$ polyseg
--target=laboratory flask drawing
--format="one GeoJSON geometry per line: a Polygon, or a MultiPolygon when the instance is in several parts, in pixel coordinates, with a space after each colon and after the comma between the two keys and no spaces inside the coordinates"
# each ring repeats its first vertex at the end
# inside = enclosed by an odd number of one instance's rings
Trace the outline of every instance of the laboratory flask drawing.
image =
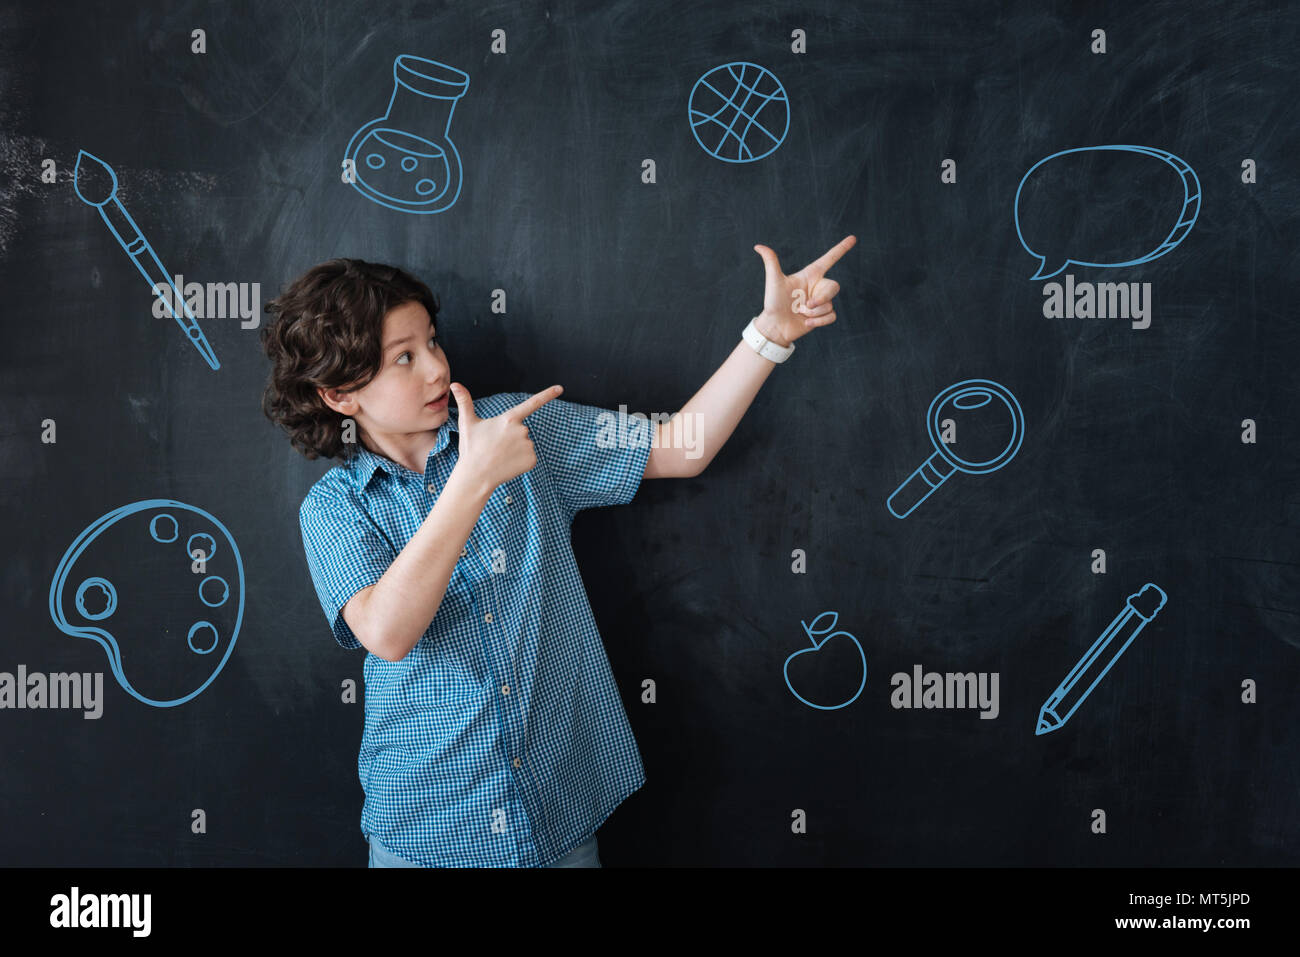
{"type": "Polygon", "coordinates": [[[784,87],[774,74],[758,64],[745,61],[736,61],[715,68],[702,75],[693,86],[688,101],[688,118],[693,136],[699,145],[714,158],[731,163],[753,162],[768,156],[781,145],[789,129],[790,119],[789,101],[784,87]]]}
{"type": "Polygon", "coordinates": [[[785,658],[783,672],[788,690],[802,703],[820,710],[836,710],[847,706],[857,699],[864,688],[867,675],[867,665],[864,652],[856,637],[845,631],[836,629],[839,613],[826,610],[810,624],[800,621],[801,626],[812,646],[800,649],[785,658]],[[816,703],[813,699],[836,702],[831,704],[816,703]],[[856,682],[856,688],[849,697],[849,690],[856,682]],[[805,693],[795,689],[797,684],[805,693]],[[792,681],[792,664],[795,677],[792,681]]]}
{"type": "Polygon", "coordinates": [[[1025,429],[1023,412],[1017,399],[1007,388],[991,380],[969,379],[957,383],[940,392],[932,401],[927,412],[927,430],[935,452],[905,480],[887,499],[887,509],[898,519],[906,518],[954,473],[985,474],[1002,468],[1015,456],[1022,443],[1025,429]],[[953,417],[951,425],[957,441],[943,442],[944,420],[953,417]],[[961,444],[961,455],[956,449],[961,444]]]}
{"type": "MultiPolygon", "coordinates": [[[[1059,274],[1072,264],[1089,267],[1117,268],[1137,265],[1161,257],[1175,248],[1184,240],[1197,220],[1201,204],[1201,186],[1196,173],[1186,161],[1169,151],[1152,147],[1124,144],[1114,144],[1070,149],[1054,153],[1038,161],[1023,175],[1015,195],[1013,214],[1018,238],[1022,247],[1040,263],[1031,280],[1046,279],[1059,274]],[[1168,209],[1176,209],[1173,225],[1165,231],[1164,222],[1131,224],[1136,233],[1144,227],[1155,228],[1153,236],[1164,236],[1138,255],[1125,254],[1112,261],[1098,261],[1080,256],[1089,255],[1086,250],[1052,250],[1049,237],[1040,237],[1032,247],[1023,227],[1027,212],[1021,205],[1028,202],[1026,188],[1037,174],[1042,178],[1054,169],[1048,163],[1065,168],[1060,172],[1073,184],[1086,183],[1096,157],[1087,154],[1116,154],[1112,159],[1126,158],[1134,161],[1131,165],[1135,175],[1144,172],[1145,158],[1164,164],[1178,175],[1178,186],[1169,183],[1171,194],[1168,209]]],[[[1046,196],[1035,196],[1037,201],[1048,204],[1048,212],[1059,197],[1053,197],[1049,187],[1046,196]]],[[[1139,184],[1126,187],[1130,191],[1146,184],[1128,176],[1122,182],[1139,184]]]]}
{"type": "Polygon", "coordinates": [[[74,191],[83,202],[97,209],[107,228],[143,275],[151,290],[170,288],[174,299],[159,295],[186,337],[213,370],[219,370],[220,364],[190,307],[140,228],[118,197],[118,179],[115,171],[107,162],[84,150],[80,149],[73,177],[74,191]],[[184,315],[179,315],[173,303],[180,303],[184,315]]]}
{"type": "Polygon", "coordinates": [[[361,125],[350,139],[345,154],[354,174],[351,184],[362,196],[390,209],[414,214],[430,214],[445,211],[457,201],[463,181],[460,155],[449,135],[456,102],[467,92],[470,76],[458,69],[436,61],[404,53],[393,61],[393,89],[386,113],[361,125]]]}
{"type": "Polygon", "coordinates": [[[124,690],[146,705],[166,708],[187,702],[207,688],[221,671],[234,650],[244,611],[245,582],[241,554],[227,527],[201,508],[170,499],[153,499],[127,504],[105,514],[86,527],[66,550],[52,579],[48,604],[54,624],[67,635],[95,640],[107,655],[113,675],[124,690]]]}

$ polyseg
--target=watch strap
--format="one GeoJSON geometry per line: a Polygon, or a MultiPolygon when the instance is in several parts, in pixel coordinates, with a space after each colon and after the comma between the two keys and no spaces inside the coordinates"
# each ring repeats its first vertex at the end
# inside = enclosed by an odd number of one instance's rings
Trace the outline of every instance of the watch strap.
{"type": "Polygon", "coordinates": [[[795,348],[794,344],[783,347],[764,336],[756,327],[755,320],[751,319],[749,323],[742,332],[742,338],[749,345],[761,356],[775,363],[782,363],[792,354],[795,348]]]}

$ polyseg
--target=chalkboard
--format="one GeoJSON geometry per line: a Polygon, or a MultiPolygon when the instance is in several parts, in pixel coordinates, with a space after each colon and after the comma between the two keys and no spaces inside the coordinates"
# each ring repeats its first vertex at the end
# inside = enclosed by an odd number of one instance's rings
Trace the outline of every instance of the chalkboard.
{"type": "Polygon", "coordinates": [[[807,334],[771,373],[719,455],[696,478],[644,481],[630,505],[581,512],[571,538],[648,779],[599,830],[601,862],[608,866],[1111,865],[1300,865],[1295,692],[1300,676],[1300,494],[1297,299],[1300,8],[1254,2],[1120,6],[932,3],[398,3],[328,2],[4,5],[0,273],[4,286],[4,640],[0,647],[4,865],[365,866],[356,757],[363,721],[362,654],[337,647],[311,585],[297,517],[304,495],[334,462],[304,459],[260,410],[270,364],[258,344],[263,305],[311,265],[340,255],[402,266],[441,296],[440,332],[455,375],[476,397],[565,385],[565,400],[646,414],[679,411],[739,344],[744,325],[763,308],[762,243],[793,273],[851,233],[858,242],[833,268],[836,322],[807,334]],[[377,128],[417,134],[422,121],[445,137],[438,171],[386,192],[362,142],[377,128]],[[402,56],[439,63],[448,98],[395,84],[402,56]],[[149,282],[152,259],[204,312],[174,318],[149,282]]]}

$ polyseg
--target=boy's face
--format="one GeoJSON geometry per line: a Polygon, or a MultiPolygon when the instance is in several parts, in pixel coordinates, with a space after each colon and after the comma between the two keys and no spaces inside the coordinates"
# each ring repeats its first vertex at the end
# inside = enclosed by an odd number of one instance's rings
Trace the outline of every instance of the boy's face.
{"type": "Polygon", "coordinates": [[[406,437],[434,431],[447,421],[450,377],[446,355],[435,338],[435,328],[427,310],[419,302],[406,302],[392,309],[384,316],[380,372],[364,387],[354,391],[318,388],[318,393],[330,408],[354,419],[373,445],[376,438],[392,437],[400,444],[406,437]]]}

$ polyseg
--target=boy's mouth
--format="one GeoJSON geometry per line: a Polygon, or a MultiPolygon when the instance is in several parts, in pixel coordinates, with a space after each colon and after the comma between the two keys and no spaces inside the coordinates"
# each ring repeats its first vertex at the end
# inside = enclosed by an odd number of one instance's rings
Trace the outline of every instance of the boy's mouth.
{"type": "Polygon", "coordinates": [[[438,398],[430,402],[426,403],[425,407],[434,410],[438,410],[446,407],[449,390],[442,393],[438,398]]]}

